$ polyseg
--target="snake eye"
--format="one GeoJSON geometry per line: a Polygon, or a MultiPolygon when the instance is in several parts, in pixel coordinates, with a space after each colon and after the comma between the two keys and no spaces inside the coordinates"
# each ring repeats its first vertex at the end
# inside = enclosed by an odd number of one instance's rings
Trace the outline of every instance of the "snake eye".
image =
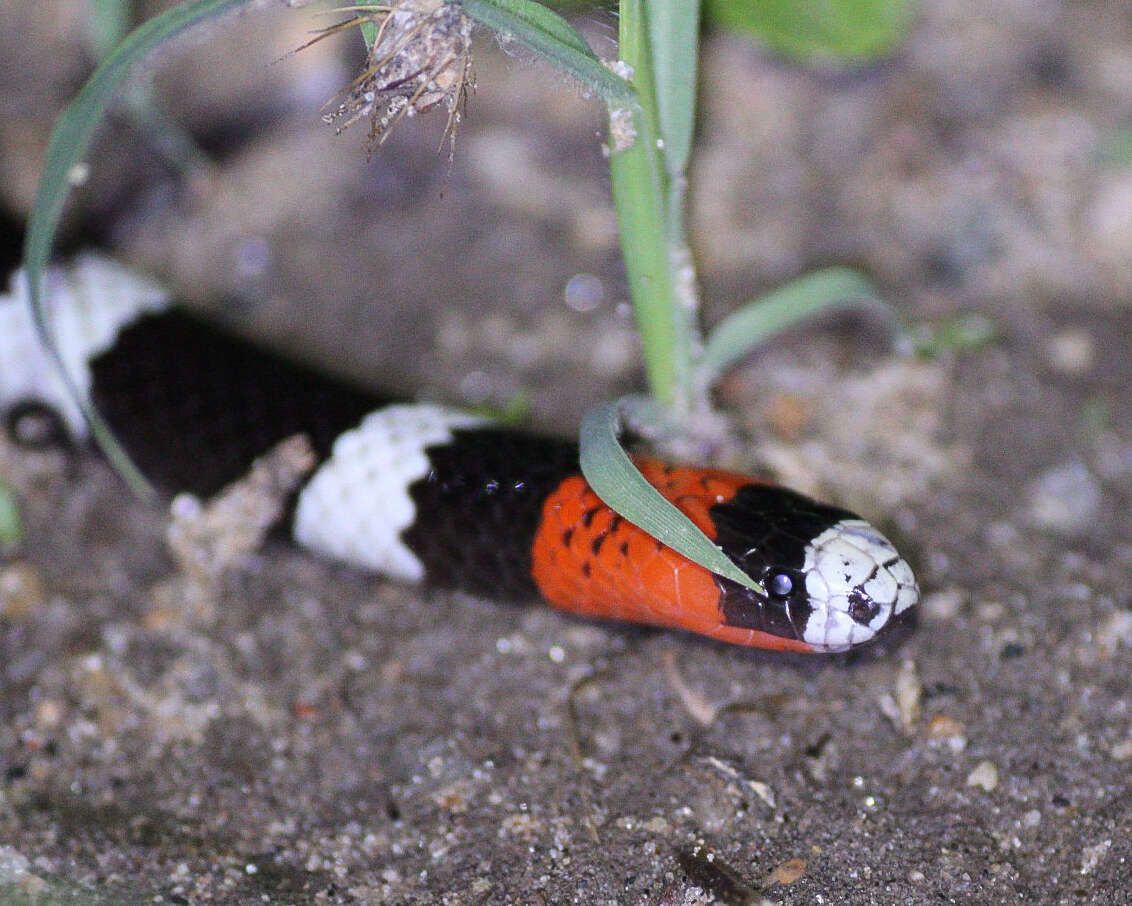
{"type": "Polygon", "coordinates": [[[766,578],[764,584],[770,596],[774,598],[786,598],[793,592],[794,586],[794,579],[789,573],[781,571],[769,573],[766,578]]]}

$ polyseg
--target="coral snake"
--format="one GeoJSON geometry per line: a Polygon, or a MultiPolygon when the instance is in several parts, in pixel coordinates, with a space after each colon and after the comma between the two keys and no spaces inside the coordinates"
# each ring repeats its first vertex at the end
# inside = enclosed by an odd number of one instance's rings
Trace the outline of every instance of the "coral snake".
{"type": "MultiPolygon", "coordinates": [[[[803,652],[838,652],[869,641],[894,618],[916,605],[919,593],[912,571],[886,538],[858,516],[775,485],[729,472],[637,460],[644,476],[765,589],[765,595],[707,571],[645,533],[603,504],[579,473],[577,445],[496,425],[479,416],[431,404],[383,404],[374,396],[297,365],[168,307],[164,292],[150,284],[127,283],[120,268],[99,257],[78,259],[69,279],[87,286],[87,293],[50,293],[52,324],[65,362],[142,471],[164,489],[209,495],[238,477],[274,443],[300,432],[309,436],[319,460],[288,514],[292,537],[311,550],[408,582],[425,581],[488,596],[528,599],[540,596],[557,608],[580,615],[676,628],[747,646],[803,652]]],[[[84,423],[37,338],[18,277],[9,295],[0,297],[0,406],[14,416],[34,403],[54,411],[72,434],[84,435],[84,423]]]]}

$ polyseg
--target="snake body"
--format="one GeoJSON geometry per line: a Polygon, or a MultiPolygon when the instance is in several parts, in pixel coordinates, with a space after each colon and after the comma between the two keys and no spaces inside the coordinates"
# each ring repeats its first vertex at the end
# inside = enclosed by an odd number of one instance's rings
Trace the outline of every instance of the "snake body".
{"type": "MultiPolygon", "coordinates": [[[[407,582],[425,581],[488,596],[544,600],[572,614],[676,628],[747,646],[807,652],[839,652],[873,639],[892,619],[916,605],[919,593],[912,571],[884,535],[852,513],[744,475],[643,459],[636,461],[647,480],[678,507],[767,591],[763,595],[689,561],[607,507],[581,477],[576,444],[503,427],[482,417],[434,404],[391,404],[172,309],[158,287],[135,283],[113,290],[122,275],[111,263],[93,258],[77,261],[68,279],[102,286],[98,293],[52,292],[52,322],[68,368],[145,475],[165,490],[210,495],[245,473],[252,461],[285,437],[306,434],[319,463],[295,496],[288,527],[296,541],[314,551],[407,582]]],[[[58,413],[72,434],[82,436],[86,428],[35,335],[18,278],[0,306],[0,408],[27,413],[32,402],[58,413]]]]}

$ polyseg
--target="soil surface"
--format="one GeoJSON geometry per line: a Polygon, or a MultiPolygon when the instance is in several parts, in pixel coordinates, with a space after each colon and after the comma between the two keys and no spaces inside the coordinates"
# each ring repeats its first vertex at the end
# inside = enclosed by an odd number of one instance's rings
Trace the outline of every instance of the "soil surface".
{"type": "MultiPolygon", "coordinates": [[[[1132,15],[1117,0],[944,0],[923,5],[899,54],[866,70],[807,70],[781,62],[736,36],[706,36],[692,219],[709,323],[761,292],[820,265],[850,262],[872,277],[927,352],[904,356],[873,315],[831,317],[773,340],[725,380],[720,403],[749,437],[748,464],[863,513],[896,536],[919,572],[924,597],[916,630],[864,653],[832,658],[779,657],[670,633],[580,621],[551,611],[393,585],[271,541],[199,598],[164,547],[165,512],[133,501],[110,469],[90,452],[31,452],[0,440],[0,477],[21,504],[25,537],[0,558],[0,900],[37,903],[418,904],[1113,904],[1132,902],[1132,353],[1132,15]]],[[[524,402],[536,427],[570,434],[588,405],[641,385],[601,147],[602,113],[568,81],[482,37],[476,52],[477,89],[449,166],[441,112],[406,122],[367,160],[364,124],[336,137],[318,107],[353,75],[361,49],[346,36],[287,57],[327,17],[276,8],[225,20],[169,49],[145,74],[153,117],[119,113],[97,142],[61,243],[61,256],[94,246],[165,282],[183,301],[357,380],[432,399],[498,407],[524,402]],[[196,143],[195,155],[179,156],[167,119],[196,143]]],[[[12,268],[51,122],[92,68],[80,0],[0,6],[0,254],[12,268]]],[[[583,23],[598,50],[611,53],[615,24],[602,14],[583,23]]]]}

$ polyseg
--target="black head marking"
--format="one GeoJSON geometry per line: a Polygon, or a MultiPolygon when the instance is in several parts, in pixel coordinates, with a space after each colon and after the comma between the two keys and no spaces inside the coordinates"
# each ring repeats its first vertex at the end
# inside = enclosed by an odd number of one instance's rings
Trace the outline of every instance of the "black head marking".
{"type": "Polygon", "coordinates": [[[716,541],[728,556],[750,576],[762,582],[768,594],[764,595],[720,577],[722,619],[728,625],[759,630],[782,637],[801,639],[812,609],[802,573],[807,547],[816,537],[840,521],[855,518],[851,513],[813,500],[795,492],[776,486],[751,484],[741,488],[730,500],[712,507],[710,513],[717,530],[716,541]]]}
{"type": "Polygon", "coordinates": [[[811,611],[803,586],[797,584],[790,595],[765,597],[752,589],[717,575],[716,580],[721,590],[720,605],[723,624],[731,626],[758,630],[781,637],[800,639],[811,611]]]}
{"type": "Polygon", "coordinates": [[[806,546],[815,538],[842,520],[859,518],[848,511],[817,502],[801,494],[778,486],[751,484],[742,487],[730,500],[712,507],[709,513],[717,529],[716,541],[734,562],[751,576],[760,578],[767,569],[799,570],[804,562],[806,546]]]}

